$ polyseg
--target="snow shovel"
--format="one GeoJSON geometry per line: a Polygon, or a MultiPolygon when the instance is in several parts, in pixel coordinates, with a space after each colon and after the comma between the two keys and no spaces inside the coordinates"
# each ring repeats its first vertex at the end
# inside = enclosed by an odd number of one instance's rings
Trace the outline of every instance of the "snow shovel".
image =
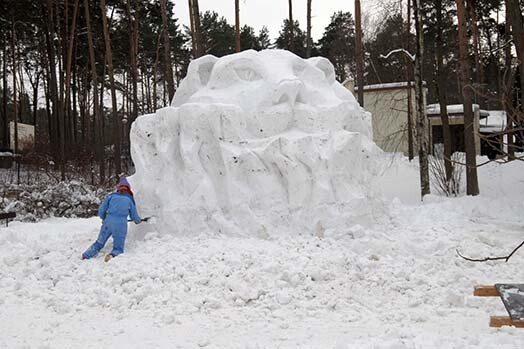
{"type": "MultiPolygon", "coordinates": [[[[144,218],[143,218],[139,221],[142,222],[147,222],[152,218],[155,216],[149,216],[144,218]]],[[[129,219],[128,218],[128,222],[133,222],[133,220],[129,219]]]]}

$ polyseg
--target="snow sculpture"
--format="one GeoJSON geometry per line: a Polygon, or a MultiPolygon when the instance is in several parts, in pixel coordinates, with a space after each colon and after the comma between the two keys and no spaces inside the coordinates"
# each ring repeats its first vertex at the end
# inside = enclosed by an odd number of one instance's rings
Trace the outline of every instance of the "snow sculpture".
{"type": "Polygon", "coordinates": [[[143,214],[156,214],[159,230],[183,233],[218,232],[265,236],[269,233],[291,229],[323,230],[334,224],[351,221],[352,216],[363,214],[362,201],[366,196],[366,184],[375,169],[369,156],[379,151],[371,140],[370,115],[359,107],[353,95],[335,80],[334,68],[328,60],[323,58],[302,59],[290,52],[279,50],[247,51],[220,58],[206,56],[193,61],[170,106],[138,118],[131,128],[131,150],[137,173],[130,179],[137,194],[139,208],[143,214]]]}

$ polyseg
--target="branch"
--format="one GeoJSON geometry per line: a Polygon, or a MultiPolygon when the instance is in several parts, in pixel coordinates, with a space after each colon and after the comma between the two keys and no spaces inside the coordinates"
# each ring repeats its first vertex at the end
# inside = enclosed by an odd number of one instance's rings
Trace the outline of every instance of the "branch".
{"type": "Polygon", "coordinates": [[[505,48],[513,43],[513,39],[510,39],[510,40],[506,42],[506,43],[501,46],[490,51],[488,52],[491,54],[492,54],[500,50],[505,49],[505,48]]]}
{"type": "Polygon", "coordinates": [[[478,259],[466,257],[461,254],[458,249],[456,251],[459,256],[464,259],[468,261],[477,262],[482,262],[498,260],[505,260],[505,262],[509,262],[507,261],[512,257],[514,253],[524,245],[524,241],[522,241],[509,255],[505,256],[496,257],[492,257],[478,258],[478,259]]]}
{"type": "Polygon", "coordinates": [[[387,59],[393,54],[398,53],[402,53],[407,56],[410,60],[411,62],[415,62],[416,56],[411,54],[407,50],[403,49],[398,49],[390,51],[387,55],[380,55],[380,58],[387,59]]]}

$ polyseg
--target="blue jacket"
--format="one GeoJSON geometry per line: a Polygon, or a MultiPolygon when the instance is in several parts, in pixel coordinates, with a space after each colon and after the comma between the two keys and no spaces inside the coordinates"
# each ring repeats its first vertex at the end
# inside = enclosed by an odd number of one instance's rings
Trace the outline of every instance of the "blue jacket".
{"type": "Polygon", "coordinates": [[[124,224],[127,226],[127,218],[129,215],[136,224],[140,223],[141,219],[137,212],[134,198],[130,194],[115,192],[106,196],[103,202],[99,208],[99,212],[98,213],[100,217],[105,222],[119,225],[124,224]]]}

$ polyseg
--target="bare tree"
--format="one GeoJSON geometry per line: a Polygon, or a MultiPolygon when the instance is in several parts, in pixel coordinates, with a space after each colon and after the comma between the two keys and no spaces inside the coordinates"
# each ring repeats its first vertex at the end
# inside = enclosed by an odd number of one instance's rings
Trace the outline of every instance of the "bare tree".
{"type": "Polygon", "coordinates": [[[417,140],[419,151],[418,149],[420,173],[421,195],[422,199],[426,195],[430,193],[429,171],[428,154],[428,146],[427,123],[424,105],[423,78],[423,36],[422,17],[420,5],[420,0],[413,0],[413,9],[415,17],[416,34],[417,40],[416,48],[415,71],[416,110],[416,132],[417,140]]]}
{"type": "Polygon", "coordinates": [[[190,23],[191,37],[192,47],[192,51],[193,57],[196,57],[197,55],[196,39],[195,34],[195,26],[194,13],[193,2],[192,0],[188,0],[189,15],[190,23]]]}
{"type": "Polygon", "coordinates": [[[164,69],[168,92],[168,97],[171,102],[174,95],[174,83],[172,67],[171,58],[171,54],[169,33],[167,21],[167,15],[166,0],[161,0],[161,10],[163,31],[164,45],[164,69]]]}
{"type": "MultiPolygon", "coordinates": [[[[1,134],[2,140],[7,147],[8,144],[8,138],[9,140],[8,131],[8,125],[7,102],[7,90],[8,82],[7,63],[8,59],[7,54],[7,45],[3,45],[3,73],[2,77],[3,83],[2,93],[3,101],[3,117],[2,126],[3,126],[1,134]]],[[[3,34],[6,36],[2,38],[7,42],[7,34],[3,34]]]]}
{"type": "Polygon", "coordinates": [[[196,48],[195,53],[195,58],[201,57],[204,54],[202,45],[201,30],[201,25],[200,16],[199,5],[198,0],[190,0],[192,1],[193,9],[194,29],[194,33],[196,48]]]}
{"type": "Polygon", "coordinates": [[[135,0],[134,3],[134,14],[132,17],[131,10],[131,5],[130,0],[127,0],[126,4],[127,6],[127,11],[130,27],[132,21],[132,34],[130,38],[131,58],[130,56],[132,83],[133,100],[132,103],[133,107],[132,109],[130,124],[138,117],[138,66],[137,62],[138,48],[138,7],[139,1],[135,0]]]}
{"type": "Polygon", "coordinates": [[[459,72],[463,97],[464,119],[464,132],[466,159],[466,178],[467,184],[466,189],[467,195],[478,195],[479,191],[477,174],[476,161],[475,133],[474,128],[474,119],[472,107],[472,90],[470,82],[469,69],[467,37],[467,26],[465,21],[466,15],[464,0],[455,0],[457,7],[458,26],[459,38],[459,72]]]}
{"type": "Polygon", "coordinates": [[[236,52],[240,52],[241,48],[240,43],[240,11],[239,0],[235,0],[235,50],[236,52]]]}
{"type": "MultiPolygon", "coordinates": [[[[407,97],[407,112],[408,152],[408,157],[410,161],[414,158],[413,126],[412,97],[411,82],[413,79],[412,77],[413,73],[411,64],[406,64],[406,79],[408,83],[407,97]]],[[[407,2],[407,16],[406,35],[405,46],[408,52],[411,50],[411,1],[409,0],[407,2]]]]}
{"type": "Polygon", "coordinates": [[[11,40],[12,58],[12,67],[13,89],[13,110],[14,132],[14,152],[18,154],[18,126],[17,103],[17,85],[16,74],[17,68],[16,61],[17,63],[16,50],[16,22],[13,14],[12,21],[12,36],[11,40]]]}
{"type": "MultiPolygon", "coordinates": [[[[56,54],[54,42],[55,28],[54,21],[53,0],[47,0],[47,6],[41,5],[42,13],[45,20],[45,29],[44,33],[46,42],[46,59],[48,75],[48,89],[51,101],[52,101],[52,108],[50,114],[50,133],[51,143],[55,146],[62,139],[59,134],[58,129],[58,122],[61,118],[62,111],[61,104],[61,100],[58,95],[58,83],[56,69],[56,54]]],[[[61,156],[59,163],[62,164],[64,146],[63,148],[61,143],[59,151],[57,148],[54,153],[61,156]]]]}
{"type": "MultiPolygon", "coordinates": [[[[524,105],[524,18],[523,14],[520,0],[506,0],[506,12],[510,14],[513,41],[515,45],[518,61],[519,59],[520,81],[521,86],[520,93],[520,99],[521,105],[524,105]]],[[[520,108],[524,109],[524,107],[520,108]]]]}
{"type": "MultiPolygon", "coordinates": [[[[512,83],[513,79],[512,68],[512,49],[511,45],[506,45],[505,50],[505,77],[502,89],[503,93],[503,100],[504,110],[506,111],[507,119],[507,128],[508,132],[507,136],[508,142],[508,160],[513,160],[515,157],[515,145],[514,141],[515,139],[513,131],[514,121],[512,103],[512,83]]],[[[505,38],[509,43],[511,28],[511,15],[509,11],[505,11],[505,38]]]]}
{"type": "Polygon", "coordinates": [[[312,4],[312,0],[307,0],[307,27],[306,48],[306,58],[309,58],[311,55],[312,42],[311,37],[311,16],[312,4]]]}
{"type": "Polygon", "coordinates": [[[99,167],[100,183],[103,183],[105,179],[105,163],[104,158],[103,135],[101,124],[102,123],[102,119],[98,95],[98,79],[96,67],[96,60],[94,50],[93,38],[91,24],[89,5],[89,0],[84,0],[84,6],[87,29],[90,68],[93,87],[94,119],[94,140],[96,147],[97,156],[99,163],[99,167]]]}
{"type": "Polygon", "coordinates": [[[290,44],[289,46],[291,51],[293,52],[295,51],[294,42],[294,26],[293,13],[292,0],[288,0],[289,6],[289,14],[290,34],[290,44]]]}
{"type": "Polygon", "coordinates": [[[436,13],[437,19],[436,53],[437,67],[437,89],[440,107],[440,114],[442,122],[444,149],[444,154],[445,176],[448,189],[448,192],[453,192],[452,188],[453,172],[454,169],[451,160],[453,143],[452,142],[447,109],[446,94],[445,79],[443,67],[443,31],[444,29],[442,23],[442,0],[435,0],[436,13]]]}
{"type": "Polygon", "coordinates": [[[467,0],[467,4],[469,15],[470,23],[470,27],[473,39],[473,50],[475,61],[476,82],[482,85],[483,81],[483,66],[481,61],[480,52],[480,43],[479,32],[477,22],[477,17],[475,9],[475,0],[467,0]]]}
{"type": "Polygon", "coordinates": [[[356,65],[358,96],[358,101],[361,107],[364,107],[364,55],[362,41],[362,28],[361,9],[360,0],[355,0],[355,12],[356,50],[356,65]]]}
{"type": "Polygon", "coordinates": [[[108,68],[108,72],[110,83],[112,105],[113,125],[114,156],[115,174],[118,176],[121,172],[121,119],[118,114],[113,66],[111,42],[107,20],[106,7],[106,0],[101,0],[101,6],[104,36],[105,40],[105,51],[106,61],[108,68]]]}
{"type": "MultiPolygon", "coordinates": [[[[67,48],[66,66],[66,70],[65,83],[66,81],[65,91],[64,116],[70,111],[70,102],[71,80],[71,68],[73,56],[73,51],[75,34],[76,30],[76,22],[78,11],[79,0],[75,0],[74,5],[73,17],[71,26],[70,35],[66,42],[67,48]]],[[[67,120],[72,121],[71,118],[67,120]]]]}

